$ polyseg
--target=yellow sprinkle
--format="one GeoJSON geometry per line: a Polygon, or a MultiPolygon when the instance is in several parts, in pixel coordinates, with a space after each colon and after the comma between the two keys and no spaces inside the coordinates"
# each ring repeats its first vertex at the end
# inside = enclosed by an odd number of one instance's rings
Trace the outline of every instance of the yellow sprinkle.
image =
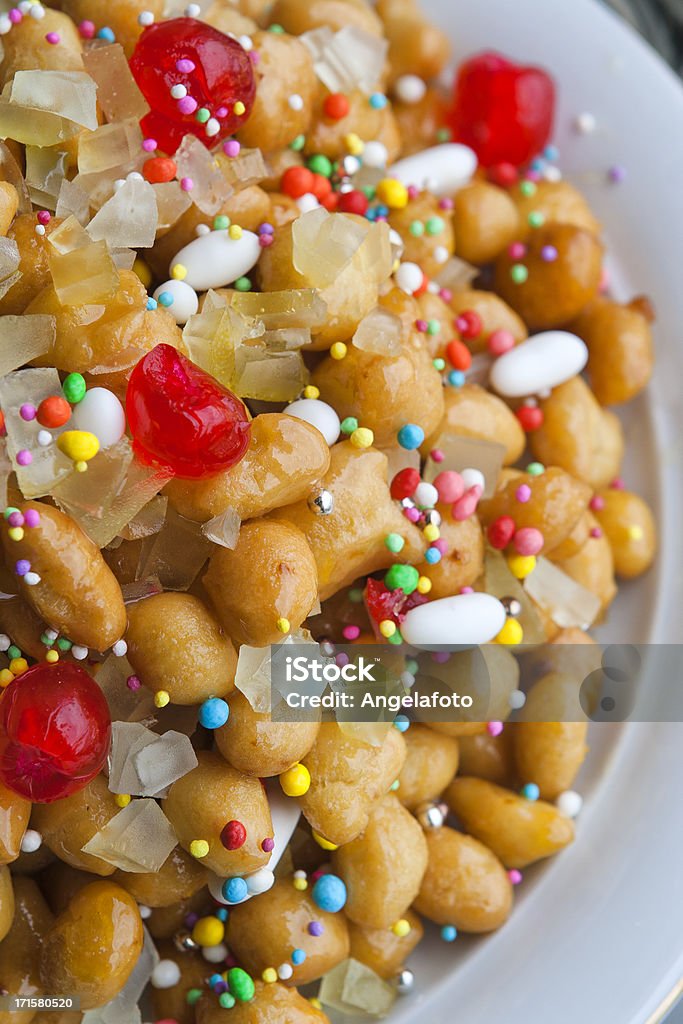
{"type": "Polygon", "coordinates": [[[8,530],[8,535],[10,539],[17,542],[22,540],[24,536],[24,531],[22,527],[13,527],[8,530]]]}
{"type": "Polygon", "coordinates": [[[374,438],[373,431],[368,428],[358,427],[351,433],[349,440],[354,447],[362,449],[368,448],[373,444],[374,438]]]}
{"type": "Polygon", "coordinates": [[[536,565],[536,557],[532,555],[527,556],[519,555],[512,555],[507,560],[508,567],[514,576],[519,579],[524,579],[533,571],[536,565]]]}
{"type": "Polygon", "coordinates": [[[79,461],[74,464],[74,470],[80,473],[86,472],[88,467],[86,461],[79,461]]]}
{"type": "Polygon", "coordinates": [[[276,624],[279,631],[285,634],[290,631],[290,624],[289,620],[285,617],[279,617],[276,624]]]}
{"type": "Polygon", "coordinates": [[[277,972],[274,968],[270,967],[264,969],[261,976],[264,983],[271,984],[277,982],[278,977],[277,972]]]}
{"type": "Polygon", "coordinates": [[[641,526],[633,524],[628,527],[628,535],[631,540],[638,541],[642,539],[644,534],[641,526]]]}
{"type": "Polygon", "coordinates": [[[345,358],[348,350],[346,345],[342,342],[335,342],[330,349],[330,356],[336,360],[341,360],[345,358]]]}
{"type": "Polygon", "coordinates": [[[139,257],[135,259],[132,270],[138,277],[145,288],[148,289],[152,282],[153,278],[151,270],[145,261],[139,257]]]}
{"type": "Polygon", "coordinates": [[[357,133],[349,133],[344,138],[344,144],[351,155],[357,156],[363,153],[364,148],[364,144],[357,133]]]}
{"type": "Polygon", "coordinates": [[[422,594],[429,593],[432,588],[432,583],[431,579],[425,576],[420,576],[418,580],[417,587],[418,592],[422,594]]]}
{"type": "Polygon", "coordinates": [[[382,636],[386,638],[393,636],[396,632],[396,627],[395,623],[391,620],[387,619],[388,620],[382,620],[379,625],[379,630],[382,636]]]}
{"type": "Polygon", "coordinates": [[[184,265],[180,264],[175,264],[172,269],[171,273],[172,279],[181,281],[184,280],[187,275],[187,269],[184,265]]]}
{"type": "Polygon", "coordinates": [[[115,800],[116,804],[121,808],[125,808],[131,801],[131,796],[128,794],[115,794],[115,800]]]}
{"type": "Polygon", "coordinates": [[[286,796],[295,797],[303,796],[309,789],[311,782],[311,777],[309,772],[305,765],[297,763],[279,776],[281,787],[286,796]]]}
{"type": "Polygon", "coordinates": [[[54,650],[49,650],[45,656],[45,660],[50,663],[56,663],[59,659],[59,655],[58,651],[54,650]]]}
{"type": "Polygon", "coordinates": [[[305,891],[308,887],[308,883],[306,879],[302,878],[295,878],[293,881],[294,888],[298,891],[305,891]]]}
{"type": "Polygon", "coordinates": [[[27,660],[22,657],[11,659],[9,666],[9,670],[16,676],[21,674],[29,668],[27,660]]]}
{"type": "Polygon", "coordinates": [[[228,234],[231,239],[236,240],[241,239],[243,232],[241,226],[236,224],[231,224],[228,230],[228,234]]]}
{"type": "Polygon", "coordinates": [[[385,178],[380,181],[376,187],[376,197],[384,204],[388,206],[392,209],[402,209],[408,204],[408,192],[406,186],[397,179],[385,178]]]}
{"type": "Polygon", "coordinates": [[[407,936],[412,929],[410,923],[405,919],[398,919],[392,927],[392,931],[396,936],[401,938],[407,936]]]}
{"type": "Polygon", "coordinates": [[[237,101],[233,107],[233,111],[236,115],[240,116],[244,114],[246,109],[245,104],[241,101],[237,101]]]}
{"type": "Polygon", "coordinates": [[[203,859],[209,852],[209,844],[206,840],[200,839],[191,840],[190,847],[190,854],[197,859],[203,859]]]}
{"type": "Polygon", "coordinates": [[[170,701],[170,696],[168,692],[164,690],[158,690],[154,695],[154,703],[157,708],[162,708],[168,705],[170,701]]]}
{"type": "Polygon", "coordinates": [[[224,923],[214,916],[207,916],[197,921],[192,930],[192,939],[199,945],[203,947],[211,947],[219,945],[223,940],[225,933],[225,928],[224,923]]]}
{"type": "Polygon", "coordinates": [[[423,535],[426,540],[431,543],[436,540],[440,538],[440,532],[438,527],[434,524],[430,524],[425,527],[423,531],[423,535]]]}
{"type": "Polygon", "coordinates": [[[5,687],[13,681],[14,677],[13,673],[8,669],[2,669],[0,672],[0,686],[5,687]]]}
{"type": "Polygon", "coordinates": [[[319,398],[320,394],[319,390],[316,386],[312,385],[307,385],[304,389],[303,393],[305,398],[310,399],[315,399],[319,398]]]}
{"type": "Polygon", "coordinates": [[[523,638],[523,628],[517,619],[511,617],[507,619],[504,625],[495,638],[495,642],[500,644],[513,646],[521,643],[523,638]]]}
{"type": "Polygon", "coordinates": [[[309,1002],[314,1009],[318,1010],[322,1010],[322,1004],[317,997],[309,997],[309,1002]]]}
{"type": "Polygon", "coordinates": [[[326,839],[316,831],[312,829],[312,835],[317,844],[324,850],[331,851],[338,849],[338,845],[333,843],[326,839]]]}
{"type": "Polygon", "coordinates": [[[99,441],[95,434],[87,431],[70,430],[61,434],[57,441],[57,446],[62,453],[75,462],[86,462],[92,459],[97,453],[100,447],[99,441]]]}

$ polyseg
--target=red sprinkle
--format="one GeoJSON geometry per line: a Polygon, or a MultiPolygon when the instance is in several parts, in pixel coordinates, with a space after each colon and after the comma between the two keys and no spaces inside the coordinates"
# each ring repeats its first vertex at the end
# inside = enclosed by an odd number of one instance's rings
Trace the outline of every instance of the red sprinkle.
{"type": "Polygon", "coordinates": [[[390,489],[391,496],[396,500],[402,500],[412,496],[420,482],[420,472],[416,469],[408,467],[398,472],[393,478],[391,482],[390,489]]]}
{"type": "Polygon", "coordinates": [[[323,111],[325,116],[332,120],[339,120],[347,116],[350,110],[350,104],[348,98],[343,93],[333,93],[327,96],[323,104],[323,111]]]}
{"type": "Polygon", "coordinates": [[[516,529],[514,520],[509,516],[500,516],[487,528],[487,535],[489,542],[495,549],[502,550],[509,544],[513,537],[516,529]]]}
{"type": "Polygon", "coordinates": [[[506,162],[502,162],[493,165],[488,171],[488,177],[491,182],[501,187],[506,188],[511,186],[517,182],[518,178],[518,173],[517,169],[513,164],[506,162]]]}
{"type": "Polygon", "coordinates": [[[239,821],[235,820],[231,820],[223,828],[220,835],[221,842],[227,850],[232,851],[241,848],[246,840],[246,827],[239,821]]]}
{"type": "Polygon", "coordinates": [[[144,179],[151,183],[162,183],[171,181],[176,177],[177,171],[177,166],[174,160],[170,158],[160,157],[152,157],[143,164],[142,171],[144,179]]]}
{"type": "Polygon", "coordinates": [[[312,186],[309,190],[319,201],[323,200],[333,190],[329,179],[315,172],[313,176],[312,186]]]}
{"type": "Polygon", "coordinates": [[[368,208],[368,200],[364,193],[359,190],[354,190],[339,195],[338,209],[340,212],[354,214],[362,216],[365,214],[368,208]]]}
{"type": "Polygon", "coordinates": [[[307,168],[300,166],[294,166],[287,169],[282,176],[281,181],[281,191],[292,198],[296,199],[312,191],[314,180],[314,173],[307,168]]]}
{"type": "Polygon", "coordinates": [[[460,313],[456,318],[455,325],[462,337],[468,340],[476,338],[481,334],[483,327],[481,316],[475,310],[467,310],[460,313]]]}
{"type": "Polygon", "coordinates": [[[472,358],[470,351],[464,343],[457,339],[453,339],[448,344],[446,350],[446,356],[453,367],[458,370],[465,371],[471,366],[472,358]]]}
{"type": "Polygon", "coordinates": [[[516,415],[524,431],[528,433],[537,430],[542,426],[544,418],[543,411],[537,406],[526,406],[524,405],[516,410],[516,415]]]}
{"type": "Polygon", "coordinates": [[[69,403],[63,396],[51,396],[41,401],[37,409],[36,418],[40,425],[49,428],[57,428],[62,426],[67,423],[71,416],[72,411],[69,403]]]}

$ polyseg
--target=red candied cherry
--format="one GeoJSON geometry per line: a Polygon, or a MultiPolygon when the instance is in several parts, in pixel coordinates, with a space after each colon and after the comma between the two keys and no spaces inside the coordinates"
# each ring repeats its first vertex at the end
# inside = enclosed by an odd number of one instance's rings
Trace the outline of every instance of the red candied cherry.
{"type": "Polygon", "coordinates": [[[555,91],[553,80],[543,68],[517,64],[498,53],[490,51],[478,54],[460,66],[454,86],[454,101],[449,113],[449,121],[455,141],[467,144],[475,151],[482,167],[504,164],[522,165],[541,152],[551,137],[554,113],[555,91]]]}
{"type": "Polygon", "coordinates": [[[66,797],[80,790],[101,770],[109,752],[111,733],[111,719],[104,693],[84,668],[71,663],[61,662],[54,664],[38,664],[18,676],[7,686],[0,700],[0,779],[12,791],[33,802],[46,803],[66,797]]]}
{"type": "Polygon", "coordinates": [[[179,477],[200,478],[213,475],[236,464],[245,454],[250,440],[250,423],[245,407],[239,398],[170,345],[159,344],[139,361],[131,374],[126,395],[126,412],[135,447],[143,460],[162,464],[179,477]]]}
{"type": "Polygon", "coordinates": [[[530,406],[522,405],[516,411],[516,415],[521,425],[525,432],[532,432],[538,429],[542,426],[544,417],[543,411],[537,406],[530,406]]]}
{"type": "Polygon", "coordinates": [[[193,134],[209,147],[214,147],[240,128],[248,118],[254,102],[256,87],[252,60],[237,40],[194,18],[183,17],[154,23],[143,30],[130,60],[131,71],[151,110],[140,122],[145,136],[157,140],[158,148],[172,156],[187,133],[193,134]]]}

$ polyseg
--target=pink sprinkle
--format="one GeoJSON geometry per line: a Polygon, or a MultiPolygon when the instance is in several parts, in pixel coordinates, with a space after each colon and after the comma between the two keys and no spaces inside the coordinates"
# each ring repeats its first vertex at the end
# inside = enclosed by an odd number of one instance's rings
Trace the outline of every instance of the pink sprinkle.
{"type": "Polygon", "coordinates": [[[469,586],[464,586],[460,588],[460,594],[469,594],[474,593],[474,591],[473,587],[469,586]]]}
{"type": "Polygon", "coordinates": [[[513,242],[508,248],[508,254],[511,259],[516,260],[522,259],[526,255],[527,249],[523,242],[513,242]]]}
{"type": "Polygon", "coordinates": [[[9,14],[9,18],[12,24],[17,24],[21,22],[23,17],[22,13],[17,9],[15,8],[10,10],[9,14]]]}
{"type": "Polygon", "coordinates": [[[183,177],[180,181],[180,185],[182,190],[186,191],[190,191],[193,189],[194,185],[193,179],[187,177],[183,177]]]}
{"type": "Polygon", "coordinates": [[[531,496],[531,488],[526,484],[521,484],[516,490],[515,495],[516,499],[521,503],[525,503],[529,501],[531,496]]]}
{"type": "Polygon", "coordinates": [[[425,334],[428,328],[428,322],[422,319],[417,319],[415,322],[415,326],[418,331],[425,334]]]}
{"type": "Polygon", "coordinates": [[[128,677],[126,683],[127,687],[132,691],[138,691],[141,687],[141,681],[136,675],[132,675],[128,677]]]}
{"type": "Polygon", "coordinates": [[[18,451],[16,458],[17,463],[21,466],[29,466],[33,460],[32,453],[26,449],[18,451]]]}
{"type": "Polygon", "coordinates": [[[37,213],[37,219],[41,224],[46,225],[50,222],[51,218],[50,212],[46,210],[42,210],[37,213]]]}
{"type": "Polygon", "coordinates": [[[603,533],[602,529],[599,527],[591,527],[590,534],[591,538],[598,539],[602,537],[603,533]]]}
{"type": "Polygon", "coordinates": [[[444,302],[448,303],[453,299],[453,294],[451,290],[447,288],[441,288],[439,291],[439,296],[444,302]]]}
{"type": "Polygon", "coordinates": [[[437,549],[443,557],[447,553],[448,549],[447,541],[443,538],[437,538],[432,544],[431,546],[437,549]]]}
{"type": "Polygon", "coordinates": [[[260,234],[258,239],[260,247],[269,247],[273,243],[274,239],[272,235],[260,234]]]}
{"type": "Polygon", "coordinates": [[[531,169],[525,173],[525,178],[530,181],[537,182],[541,181],[541,172],[537,170],[531,170],[531,169]]]}
{"type": "Polygon", "coordinates": [[[502,721],[494,720],[487,723],[487,731],[491,737],[495,737],[499,736],[503,731],[504,726],[502,721]]]}
{"type": "Polygon", "coordinates": [[[616,477],[609,485],[611,489],[620,490],[625,490],[625,485],[623,479],[620,477],[616,477]]]}
{"type": "Polygon", "coordinates": [[[259,52],[255,50],[251,50],[249,53],[249,58],[254,65],[257,65],[260,61],[260,56],[259,52]]]}
{"type": "Polygon", "coordinates": [[[60,41],[60,35],[55,32],[50,32],[46,34],[45,38],[48,43],[52,45],[57,45],[60,41]]]}
{"type": "Polygon", "coordinates": [[[408,196],[411,200],[416,198],[419,194],[418,188],[414,185],[409,185],[407,189],[408,196]]]}
{"type": "Polygon", "coordinates": [[[601,272],[599,284],[599,290],[602,294],[608,290],[610,283],[610,275],[609,271],[607,267],[603,266],[601,272]]]}
{"type": "Polygon", "coordinates": [[[518,554],[525,556],[537,555],[543,549],[544,538],[542,533],[538,529],[531,527],[523,527],[515,533],[513,540],[514,547],[518,554]]]}
{"type": "Polygon", "coordinates": [[[193,61],[189,59],[181,59],[176,62],[176,68],[178,72],[188,74],[195,70],[195,65],[193,61]]]}
{"type": "Polygon", "coordinates": [[[355,625],[348,625],[343,628],[342,634],[345,639],[351,640],[355,640],[360,634],[360,628],[355,625]]]}
{"type": "Polygon", "coordinates": [[[589,502],[589,506],[590,510],[595,511],[599,511],[603,509],[605,505],[605,502],[603,497],[599,495],[594,495],[589,502]]]}
{"type": "Polygon", "coordinates": [[[337,666],[341,668],[349,664],[350,659],[346,653],[341,652],[335,656],[335,662],[337,666]]]}
{"type": "Polygon", "coordinates": [[[512,885],[517,885],[521,883],[523,877],[520,871],[516,869],[511,869],[508,873],[508,878],[512,885]]]}
{"type": "Polygon", "coordinates": [[[476,509],[477,505],[482,493],[482,487],[479,485],[474,485],[465,492],[462,497],[455,502],[452,509],[452,517],[457,521],[463,521],[473,514],[476,509]]]}
{"type": "Polygon", "coordinates": [[[9,526],[14,528],[23,526],[25,521],[24,517],[21,512],[14,512],[10,514],[8,520],[9,526]]]}
{"type": "Polygon", "coordinates": [[[220,106],[220,107],[216,109],[214,116],[219,119],[225,118],[228,113],[228,108],[224,106],[220,106]]]}
{"type": "Polygon", "coordinates": [[[497,357],[502,355],[513,348],[515,343],[514,337],[510,331],[503,329],[499,329],[492,332],[487,343],[487,347],[490,354],[497,357]]]}
{"type": "Polygon", "coordinates": [[[267,837],[261,842],[261,847],[264,852],[271,852],[274,848],[275,843],[273,838],[267,837]]]}
{"type": "Polygon", "coordinates": [[[451,504],[461,498],[465,490],[465,486],[461,475],[455,471],[451,470],[445,470],[438,474],[434,479],[433,483],[437,490],[441,501],[451,504]]]}
{"type": "Polygon", "coordinates": [[[24,514],[25,525],[29,528],[34,528],[38,526],[40,522],[40,515],[36,509],[29,509],[24,514]]]}
{"type": "Polygon", "coordinates": [[[224,142],[223,149],[227,156],[232,158],[237,157],[242,147],[236,139],[231,139],[224,142]]]}
{"type": "Polygon", "coordinates": [[[177,104],[179,112],[184,115],[188,115],[192,114],[197,110],[198,104],[195,99],[188,95],[179,99],[177,104]]]}
{"type": "Polygon", "coordinates": [[[404,514],[411,522],[416,523],[420,518],[420,513],[418,509],[413,507],[404,509],[404,514]]]}
{"type": "Polygon", "coordinates": [[[81,36],[86,39],[91,39],[94,37],[96,29],[94,23],[90,20],[84,20],[79,23],[78,29],[81,36]]]}
{"type": "Polygon", "coordinates": [[[35,418],[36,414],[36,410],[35,406],[29,403],[26,403],[21,405],[19,412],[21,419],[25,421],[31,421],[35,418]]]}
{"type": "Polygon", "coordinates": [[[443,461],[445,457],[444,452],[440,449],[434,449],[429,453],[431,459],[435,462],[439,463],[443,461]]]}
{"type": "Polygon", "coordinates": [[[450,659],[450,652],[446,651],[437,651],[432,653],[431,660],[435,663],[439,664],[443,664],[447,663],[450,659]]]}
{"type": "Polygon", "coordinates": [[[145,152],[154,152],[157,148],[157,141],[152,138],[147,138],[143,140],[142,147],[145,152]]]}
{"type": "Polygon", "coordinates": [[[441,199],[438,205],[440,209],[445,210],[452,210],[454,207],[454,201],[450,198],[446,197],[441,199]]]}

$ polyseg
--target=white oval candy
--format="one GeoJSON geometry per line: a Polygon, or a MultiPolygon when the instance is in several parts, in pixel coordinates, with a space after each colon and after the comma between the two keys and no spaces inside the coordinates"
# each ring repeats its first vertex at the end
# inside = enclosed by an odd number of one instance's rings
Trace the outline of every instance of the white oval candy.
{"type": "Polygon", "coordinates": [[[501,631],[506,619],[505,610],[501,602],[493,596],[483,593],[457,595],[432,601],[409,610],[401,625],[401,634],[407,643],[417,648],[452,645],[476,645],[489,642],[501,631]]]}
{"type": "Polygon", "coordinates": [[[300,399],[287,406],[283,411],[287,414],[303,420],[316,427],[323,435],[328,445],[332,446],[337,440],[340,434],[340,420],[334,409],[326,403],[318,399],[300,399]]]}
{"type": "Polygon", "coordinates": [[[69,424],[70,429],[91,432],[98,438],[101,448],[107,448],[119,441],[125,432],[126,424],[125,414],[120,401],[110,390],[99,387],[94,387],[87,390],[83,399],[74,407],[72,417],[69,424]]]}
{"type": "Polygon", "coordinates": [[[184,280],[171,279],[165,282],[154,291],[153,298],[158,302],[159,296],[165,293],[169,294],[173,300],[170,305],[161,304],[163,308],[167,309],[173,316],[177,324],[184,325],[198,310],[199,301],[195,289],[184,280]]]}
{"type": "Polygon", "coordinates": [[[399,161],[387,170],[388,176],[398,179],[406,185],[415,185],[421,188],[429,180],[431,184],[430,190],[436,195],[445,196],[466,185],[471,179],[477,167],[477,157],[473,150],[464,145],[456,143],[446,143],[422,151],[399,161]]]}
{"type": "Polygon", "coordinates": [[[257,235],[245,229],[239,239],[231,239],[227,229],[212,231],[195,239],[179,251],[171,262],[170,269],[179,264],[186,268],[185,283],[200,292],[224,287],[248,273],[258,261],[261,251],[257,235]]]}
{"type": "Polygon", "coordinates": [[[490,384],[500,394],[511,398],[532,395],[544,390],[554,388],[580,373],[588,360],[588,351],[584,342],[574,334],[565,331],[553,330],[535,335],[511,349],[494,361],[490,374],[490,384]]]}

